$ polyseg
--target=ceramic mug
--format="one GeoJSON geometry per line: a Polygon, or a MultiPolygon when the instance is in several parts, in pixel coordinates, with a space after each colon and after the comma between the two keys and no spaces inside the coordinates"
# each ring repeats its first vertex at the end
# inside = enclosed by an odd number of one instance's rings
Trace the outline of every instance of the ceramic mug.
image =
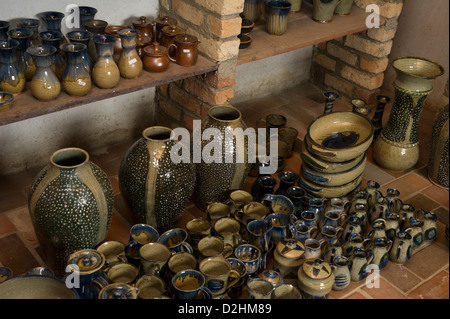
{"type": "Polygon", "coordinates": [[[273,224],[267,220],[252,220],[247,226],[249,237],[249,243],[257,247],[263,251],[268,251],[270,246],[270,242],[273,228],[273,224]]]}
{"type": "Polygon", "coordinates": [[[268,281],[260,278],[254,278],[252,279],[251,279],[247,282],[246,299],[271,299],[273,288],[272,284],[268,281]]]}
{"type": "Polygon", "coordinates": [[[171,256],[167,263],[168,277],[171,278],[177,273],[183,270],[194,269],[196,269],[197,265],[197,258],[192,254],[188,252],[179,252],[171,256]]]}
{"type": "Polygon", "coordinates": [[[258,271],[260,267],[261,257],[261,252],[256,246],[248,244],[243,244],[235,248],[234,253],[235,257],[240,260],[246,265],[247,269],[247,276],[250,277],[254,275],[258,271]]]}
{"type": "Polygon", "coordinates": [[[211,227],[214,228],[216,222],[220,219],[225,217],[229,217],[231,212],[229,205],[219,202],[209,203],[206,209],[207,215],[207,217],[211,224],[211,227]]]}
{"type": "Polygon", "coordinates": [[[197,251],[197,246],[199,241],[203,238],[207,236],[211,235],[211,224],[207,219],[203,218],[197,218],[191,220],[186,223],[186,228],[188,235],[188,241],[191,245],[193,247],[194,251],[197,251]]]}
{"type": "Polygon", "coordinates": [[[120,283],[133,284],[139,274],[139,272],[138,268],[134,265],[130,263],[118,263],[113,266],[108,270],[107,275],[108,280],[112,283],[120,283]]]}
{"type": "Polygon", "coordinates": [[[190,269],[192,270],[184,270],[179,272],[173,276],[171,282],[174,294],[174,299],[195,299],[203,297],[205,299],[211,299],[212,295],[211,291],[205,286],[206,280],[205,276],[199,271],[190,269]]]}
{"type": "Polygon", "coordinates": [[[230,193],[230,201],[232,208],[232,215],[238,210],[242,208],[247,204],[253,201],[253,197],[249,192],[242,190],[235,190],[230,193]]]}
{"type": "Polygon", "coordinates": [[[300,292],[296,287],[291,284],[281,284],[275,288],[272,295],[273,299],[302,299],[302,297],[300,292]]]}
{"type": "Polygon", "coordinates": [[[433,241],[437,236],[437,222],[438,218],[437,215],[431,212],[426,211],[422,210],[418,210],[422,212],[424,218],[423,221],[423,227],[422,227],[424,235],[424,240],[427,241],[433,241]]]}
{"type": "Polygon", "coordinates": [[[316,238],[318,231],[318,230],[317,226],[313,225],[314,226],[309,226],[300,223],[295,226],[294,239],[298,240],[304,244],[307,239],[312,238],[316,238]]]}
{"type": "Polygon", "coordinates": [[[236,271],[239,275],[240,276],[238,282],[234,285],[228,290],[228,296],[231,298],[237,298],[241,296],[245,282],[246,282],[247,268],[246,264],[241,260],[236,258],[227,258],[227,260],[230,264],[231,265],[231,269],[236,271]]]}
{"type": "Polygon", "coordinates": [[[339,256],[334,259],[334,263],[330,264],[333,269],[334,277],[335,275],[335,280],[332,289],[335,290],[343,290],[349,286],[351,282],[351,276],[349,267],[350,263],[350,261],[347,257],[343,256],[339,256]]]}
{"type": "Polygon", "coordinates": [[[393,245],[389,252],[389,260],[395,263],[399,264],[403,264],[407,262],[411,258],[412,252],[412,238],[409,233],[400,231],[396,235],[393,245]]]}
{"type": "Polygon", "coordinates": [[[124,262],[128,261],[126,256],[125,249],[125,244],[119,241],[106,241],[97,246],[96,250],[102,253],[105,257],[105,266],[108,268],[118,263],[124,262]]]}
{"type": "Polygon", "coordinates": [[[266,216],[265,221],[266,221],[272,224],[271,242],[277,243],[291,236],[290,228],[291,220],[291,215],[283,213],[273,213],[266,216]]]}
{"type": "Polygon", "coordinates": [[[288,19],[292,4],[288,1],[268,1],[266,7],[266,29],[269,34],[276,35],[281,35],[285,33],[287,29],[288,23],[288,19]]]}
{"type": "Polygon", "coordinates": [[[295,211],[293,203],[291,202],[289,198],[283,195],[266,194],[262,198],[262,203],[266,205],[270,208],[272,213],[278,213],[293,214],[295,211]]]}
{"type": "Polygon", "coordinates": [[[217,296],[223,294],[226,290],[234,285],[238,282],[240,278],[240,274],[236,271],[231,268],[231,263],[222,257],[209,257],[200,262],[199,267],[200,272],[205,276],[206,280],[205,286],[210,290],[213,296],[217,296]]]}
{"type": "Polygon", "coordinates": [[[241,228],[240,224],[236,219],[229,217],[225,217],[220,219],[215,223],[214,228],[215,233],[218,237],[222,239],[225,245],[229,245],[235,247],[241,244],[242,240],[240,233],[240,228],[241,228]]]}
{"type": "Polygon", "coordinates": [[[304,256],[305,260],[313,260],[321,258],[322,252],[321,242],[315,239],[311,238],[305,241],[305,251],[304,256]]]}
{"type": "Polygon", "coordinates": [[[183,229],[179,228],[175,228],[169,230],[162,234],[158,240],[159,243],[163,244],[169,248],[173,252],[171,253],[176,253],[182,251],[186,251],[193,254],[193,249],[191,245],[187,241],[188,233],[183,229]]]}
{"type": "Polygon", "coordinates": [[[147,224],[136,224],[131,227],[130,232],[130,238],[125,248],[125,252],[129,262],[134,263],[132,264],[138,265],[140,261],[139,253],[139,249],[145,244],[153,242],[157,242],[159,238],[159,234],[157,230],[153,227],[147,224]]]}
{"type": "Polygon", "coordinates": [[[163,280],[157,276],[149,275],[143,275],[138,279],[136,283],[136,287],[138,291],[137,297],[140,299],[152,299],[157,298],[163,296],[166,292],[165,284],[163,280]]]}
{"type": "Polygon", "coordinates": [[[198,248],[198,261],[200,262],[204,259],[212,257],[220,256],[226,258],[230,256],[233,252],[233,247],[230,245],[226,245],[219,237],[213,236],[208,236],[203,238],[199,241],[198,248]]]}
{"type": "Polygon", "coordinates": [[[141,273],[143,274],[161,276],[161,272],[163,268],[166,264],[170,257],[171,257],[172,253],[166,245],[157,242],[155,243],[149,243],[142,246],[139,251],[140,256],[141,260],[141,273]]]}

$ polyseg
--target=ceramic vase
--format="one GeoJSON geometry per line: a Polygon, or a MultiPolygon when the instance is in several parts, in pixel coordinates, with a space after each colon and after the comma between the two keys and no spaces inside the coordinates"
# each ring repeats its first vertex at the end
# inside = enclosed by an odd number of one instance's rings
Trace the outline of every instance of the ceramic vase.
{"type": "Polygon", "coordinates": [[[24,90],[25,86],[25,76],[22,69],[18,65],[17,51],[19,47],[19,41],[12,39],[8,40],[0,40],[0,91],[5,91],[11,93],[15,95],[20,94],[24,90]]]}
{"type": "Polygon", "coordinates": [[[349,15],[353,6],[354,0],[341,0],[336,7],[334,13],[337,15],[349,15]]]}
{"type": "Polygon", "coordinates": [[[261,0],[245,0],[244,5],[244,9],[243,13],[245,17],[246,18],[254,22],[258,21],[260,17],[261,13],[261,0]]]}
{"type": "Polygon", "coordinates": [[[291,4],[291,10],[292,12],[296,12],[297,13],[301,11],[302,5],[303,0],[288,0],[291,4]]]}
{"type": "Polygon", "coordinates": [[[392,64],[396,72],[396,78],[394,82],[395,94],[393,105],[387,125],[383,129],[374,144],[374,157],[378,164],[385,168],[393,170],[405,170],[414,166],[419,161],[419,141],[418,130],[421,113],[427,96],[431,93],[432,89],[433,80],[443,74],[444,70],[442,66],[432,61],[426,59],[415,57],[402,57],[394,60],[392,64]]]}
{"type": "Polygon", "coordinates": [[[33,37],[33,33],[31,30],[24,28],[16,28],[18,29],[13,29],[8,32],[10,38],[17,40],[19,42],[19,46],[17,51],[18,53],[18,63],[24,74],[27,81],[31,80],[34,74],[35,70],[35,66],[31,57],[25,50],[30,46],[31,42],[31,38],[33,37]]]}
{"type": "Polygon", "coordinates": [[[106,174],[96,165],[89,160],[89,155],[85,150],[77,148],[65,148],[57,151],[51,155],[49,164],[39,173],[31,187],[28,199],[28,206],[35,232],[49,267],[57,274],[63,274],[69,255],[79,250],[93,248],[102,242],[106,236],[112,219],[114,196],[112,186],[106,174]]]}
{"type": "Polygon", "coordinates": [[[49,45],[55,47],[56,51],[54,55],[52,55],[52,59],[53,59],[51,67],[57,77],[59,81],[62,81],[63,75],[66,68],[67,64],[65,57],[61,54],[60,47],[63,43],[64,36],[61,32],[57,31],[48,31],[39,33],[39,37],[44,45],[49,45]]]}
{"type": "Polygon", "coordinates": [[[160,232],[170,229],[178,219],[184,211],[186,204],[193,192],[195,184],[195,163],[174,163],[171,158],[171,151],[180,145],[178,140],[171,138],[172,130],[168,128],[159,126],[153,126],[144,130],[141,138],[132,145],[123,158],[119,171],[119,184],[121,192],[133,213],[137,222],[143,222],[152,226],[160,232]]]}
{"type": "Polygon", "coordinates": [[[432,182],[440,187],[448,189],[449,187],[449,104],[446,104],[439,112],[433,123],[431,148],[428,169],[428,177],[432,182]]]}
{"type": "Polygon", "coordinates": [[[9,29],[10,25],[10,23],[11,22],[7,21],[0,20],[0,40],[6,40],[8,39],[8,35],[7,33],[9,29]]]}
{"type": "Polygon", "coordinates": [[[82,57],[84,52],[86,52],[87,48],[85,44],[79,43],[66,43],[61,46],[61,49],[65,52],[67,59],[68,63],[63,75],[62,84],[63,88],[65,92],[74,97],[79,96],[83,96],[87,94],[91,89],[91,77],[84,65],[82,57]]]}
{"type": "Polygon", "coordinates": [[[374,133],[373,142],[376,142],[375,141],[380,134],[380,133],[382,129],[382,123],[384,111],[386,105],[392,101],[389,97],[383,95],[379,95],[375,98],[377,99],[377,104],[374,115],[373,116],[371,120],[374,127],[374,133]]]}
{"type": "MultiPolygon", "coordinates": [[[[210,108],[207,117],[202,120],[202,130],[211,129],[221,136],[214,136],[214,140],[220,140],[212,150],[214,154],[210,157],[204,156],[200,159],[196,165],[197,175],[197,182],[195,190],[195,203],[200,208],[205,208],[208,202],[225,202],[228,198],[228,194],[232,191],[241,189],[250,169],[251,165],[248,161],[248,141],[243,134],[238,134],[233,136],[233,131],[238,128],[242,129],[243,131],[247,128],[238,109],[230,105],[219,105],[210,108]],[[226,142],[226,135],[233,138],[226,142]]],[[[211,141],[202,139],[201,145],[203,155],[208,155],[205,151],[205,147],[211,147],[211,141]]],[[[194,135],[201,133],[194,130],[194,135]]]]}
{"type": "Polygon", "coordinates": [[[113,58],[114,44],[116,40],[116,37],[109,35],[98,35],[93,38],[96,48],[98,57],[96,62],[92,71],[92,77],[96,85],[100,88],[112,88],[116,86],[119,82],[120,78],[120,72],[118,67],[113,58]]]}
{"type": "Polygon", "coordinates": [[[52,11],[48,11],[40,14],[40,18],[44,21],[47,28],[47,31],[56,31],[60,32],[61,30],[61,26],[62,20],[65,16],[65,14],[61,12],[52,11]]]}
{"type": "Polygon", "coordinates": [[[57,77],[51,68],[53,60],[52,58],[56,53],[56,48],[48,45],[41,45],[37,46],[28,47],[27,52],[32,56],[36,69],[31,82],[31,93],[37,100],[45,101],[55,99],[60,93],[61,89],[61,85],[57,77]]]}
{"type": "Polygon", "coordinates": [[[340,1],[338,0],[313,0],[313,14],[312,16],[313,20],[322,23],[328,23],[332,21],[335,9],[340,1]]]}
{"type": "Polygon", "coordinates": [[[29,19],[22,19],[17,22],[17,27],[30,30],[33,34],[30,40],[30,45],[37,45],[41,44],[39,39],[38,36],[40,24],[40,20],[31,18],[29,19]]]}
{"type": "Polygon", "coordinates": [[[97,9],[92,7],[86,6],[80,6],[79,9],[80,27],[82,27],[88,22],[93,20],[98,11],[97,9]]]}
{"type": "Polygon", "coordinates": [[[289,14],[291,10],[291,3],[288,1],[268,1],[266,7],[266,28],[268,33],[274,35],[282,35],[286,32],[288,25],[288,20],[289,14]]]}
{"type": "Polygon", "coordinates": [[[324,92],[325,101],[325,105],[323,114],[327,114],[332,112],[333,111],[334,103],[337,98],[339,98],[339,94],[335,92],[327,91],[328,92],[324,92]]]}
{"type": "Polygon", "coordinates": [[[125,78],[130,79],[140,76],[143,70],[143,63],[136,50],[137,30],[127,28],[117,31],[121,39],[122,47],[122,51],[117,63],[120,71],[120,75],[125,78]]]}
{"type": "Polygon", "coordinates": [[[71,43],[80,43],[85,44],[86,48],[82,53],[82,63],[88,72],[91,74],[94,63],[90,55],[89,54],[89,44],[92,39],[93,35],[91,32],[87,31],[72,31],[68,33],[67,32],[67,37],[71,43]]]}

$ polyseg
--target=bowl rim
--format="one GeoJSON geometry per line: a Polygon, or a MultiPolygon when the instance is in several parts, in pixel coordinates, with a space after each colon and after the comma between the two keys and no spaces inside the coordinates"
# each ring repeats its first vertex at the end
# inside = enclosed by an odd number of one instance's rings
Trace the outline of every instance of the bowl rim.
{"type": "Polygon", "coordinates": [[[0,91],[0,95],[4,97],[5,97],[9,96],[9,99],[2,101],[0,99],[0,105],[7,105],[7,104],[12,102],[14,99],[14,94],[9,92],[4,91],[0,91]]]}
{"type": "Polygon", "coordinates": [[[308,125],[306,134],[305,139],[307,138],[312,144],[325,150],[334,151],[342,151],[359,147],[359,146],[363,145],[373,138],[374,131],[374,127],[370,119],[366,117],[356,113],[349,111],[339,111],[337,112],[333,112],[326,114],[321,115],[315,119],[308,125]],[[325,117],[329,117],[335,114],[348,114],[348,116],[356,116],[364,120],[370,125],[371,129],[371,133],[365,139],[361,141],[357,144],[352,145],[351,147],[340,149],[336,148],[332,148],[326,147],[318,143],[311,137],[310,132],[311,127],[320,120],[325,117]]]}
{"type": "Polygon", "coordinates": [[[445,73],[445,69],[443,66],[436,62],[432,60],[425,58],[414,56],[401,56],[394,59],[391,64],[392,66],[396,71],[406,75],[418,78],[430,79],[434,79],[444,74],[445,73]],[[433,65],[440,71],[434,75],[420,75],[408,73],[398,67],[397,66],[397,62],[398,62],[402,60],[409,60],[419,60],[433,65]]]}

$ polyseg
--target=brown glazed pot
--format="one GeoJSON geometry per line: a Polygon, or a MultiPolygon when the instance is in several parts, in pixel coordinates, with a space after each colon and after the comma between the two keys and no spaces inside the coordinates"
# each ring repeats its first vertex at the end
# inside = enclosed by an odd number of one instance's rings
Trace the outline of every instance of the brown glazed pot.
{"type": "Polygon", "coordinates": [[[177,20],[168,16],[161,16],[155,20],[155,41],[161,43],[162,43],[162,35],[163,37],[162,31],[163,27],[173,25],[177,25],[177,20]]]}
{"type": "Polygon", "coordinates": [[[192,66],[196,64],[198,57],[198,51],[197,47],[199,43],[198,38],[192,35],[184,34],[182,35],[178,35],[173,38],[174,44],[170,44],[168,47],[169,51],[173,46],[176,50],[174,58],[169,55],[169,59],[174,62],[182,66],[192,66]]]}
{"type": "Polygon", "coordinates": [[[144,48],[152,43],[151,38],[147,36],[143,36],[143,35],[139,33],[137,36],[136,43],[136,51],[137,51],[140,58],[143,59],[144,59],[145,55],[144,48]]]}
{"type": "Polygon", "coordinates": [[[163,46],[156,42],[151,45],[144,47],[145,56],[143,60],[145,70],[152,72],[161,72],[166,71],[170,64],[167,48],[163,46]]]}
{"type": "Polygon", "coordinates": [[[147,22],[146,17],[142,15],[139,19],[132,22],[133,28],[139,31],[142,36],[150,38],[149,42],[152,43],[154,39],[153,28],[154,30],[154,22],[147,22]]]}

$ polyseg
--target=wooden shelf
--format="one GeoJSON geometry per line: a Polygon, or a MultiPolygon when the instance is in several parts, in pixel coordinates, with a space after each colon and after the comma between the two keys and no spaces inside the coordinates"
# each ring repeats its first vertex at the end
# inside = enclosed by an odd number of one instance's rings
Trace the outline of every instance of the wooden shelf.
{"type": "Polygon", "coordinates": [[[254,29],[248,34],[253,40],[251,45],[246,49],[240,49],[238,59],[238,65],[248,63],[295,50],[351,34],[363,31],[367,29],[365,21],[368,15],[366,11],[354,6],[349,16],[334,16],[332,22],[328,23],[320,23],[312,20],[312,5],[304,1],[302,7],[302,11],[298,13],[290,13],[287,31],[281,36],[272,35],[266,32],[265,28],[266,24],[262,19],[256,23],[254,29]]]}
{"type": "Polygon", "coordinates": [[[0,125],[4,125],[24,120],[59,111],[90,103],[137,91],[164,84],[217,70],[217,64],[199,56],[198,60],[195,66],[189,67],[183,67],[171,62],[168,69],[161,73],[151,73],[144,70],[140,77],[133,79],[127,79],[121,78],[119,83],[114,89],[103,89],[97,88],[94,84],[91,90],[86,96],[80,97],[72,97],[62,91],[60,95],[54,100],[42,102],[36,99],[31,95],[30,87],[30,83],[28,82],[24,91],[16,97],[9,110],[0,112],[0,125]]]}

